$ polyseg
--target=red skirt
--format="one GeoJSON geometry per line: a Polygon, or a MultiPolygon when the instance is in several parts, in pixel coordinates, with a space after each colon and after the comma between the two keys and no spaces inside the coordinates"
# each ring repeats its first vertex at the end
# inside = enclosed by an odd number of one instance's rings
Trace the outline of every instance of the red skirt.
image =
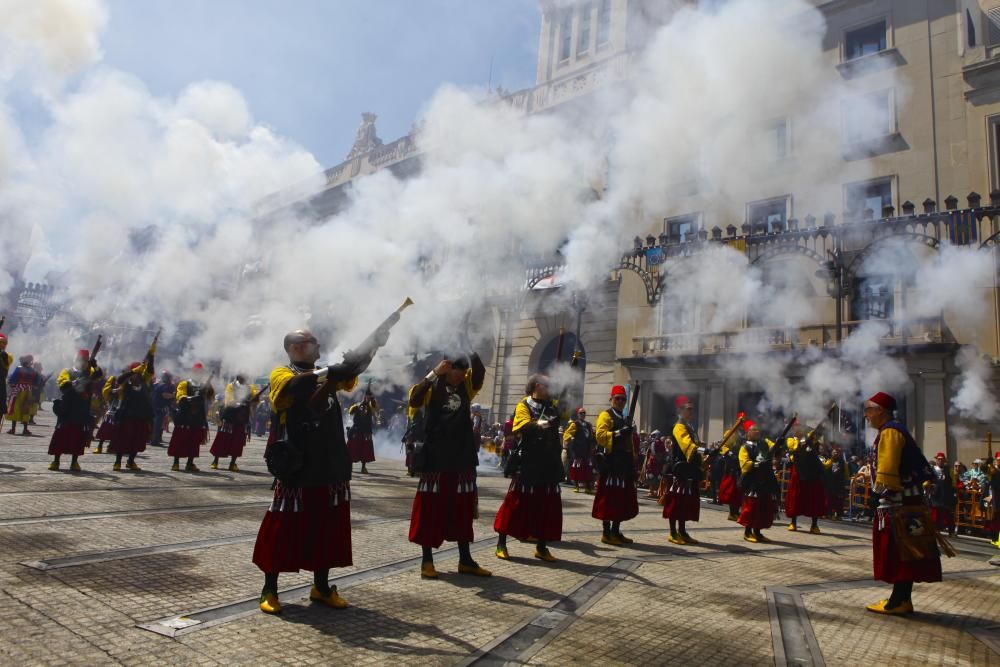
{"type": "Polygon", "coordinates": [[[638,516],[638,505],[637,494],[634,481],[617,477],[606,478],[599,475],[592,511],[592,517],[604,521],[626,521],[638,516]]]}
{"type": "Polygon", "coordinates": [[[738,485],[738,479],[736,475],[728,474],[721,479],[719,490],[719,502],[723,504],[732,505],[741,505],[743,494],[738,485]]]}
{"type": "Polygon", "coordinates": [[[773,524],[774,517],[777,504],[774,498],[769,495],[760,497],[756,496],[744,496],[741,512],[738,519],[738,523],[748,528],[759,530],[770,528],[773,524]]]}
{"type": "Polygon", "coordinates": [[[444,541],[473,542],[473,523],[477,509],[478,499],[475,470],[458,472],[423,473],[420,477],[417,493],[413,501],[409,534],[409,541],[425,547],[438,548],[444,541]]]}
{"type": "Polygon", "coordinates": [[[576,459],[572,461],[569,472],[569,481],[589,483],[593,481],[594,477],[593,469],[589,459],[576,459]]]}
{"type": "Polygon", "coordinates": [[[277,486],[274,497],[259,529],[252,560],[263,572],[296,572],[300,570],[312,571],[352,565],[350,498],[349,481],[335,485],[287,489],[277,486]]]}
{"type": "Polygon", "coordinates": [[[243,450],[246,443],[246,427],[243,425],[223,422],[216,434],[211,447],[210,452],[214,457],[239,457],[243,455],[243,450]]]}
{"type": "Polygon", "coordinates": [[[352,463],[366,463],[375,461],[373,441],[371,434],[365,435],[353,435],[348,440],[347,445],[352,463]]]}
{"type": "Polygon", "coordinates": [[[152,425],[150,421],[143,419],[133,419],[116,424],[109,446],[109,451],[113,453],[130,456],[145,451],[152,429],[152,425]]]}
{"type": "Polygon", "coordinates": [[[95,439],[99,441],[110,441],[114,437],[116,425],[113,417],[106,416],[102,421],[97,431],[95,439]]]}
{"type": "Polygon", "coordinates": [[[888,513],[879,508],[874,519],[872,536],[873,544],[873,577],[886,583],[907,582],[942,582],[942,573],[940,555],[936,553],[933,557],[920,560],[902,561],[899,556],[893,524],[888,513]]]}
{"type": "Polygon", "coordinates": [[[825,516],[827,512],[827,501],[824,487],[821,480],[804,481],[799,479],[796,466],[792,465],[785,500],[785,512],[787,517],[792,518],[799,516],[804,516],[812,518],[825,516]]]}
{"type": "Polygon", "coordinates": [[[533,538],[545,542],[560,541],[563,521],[560,488],[558,484],[550,486],[526,486],[521,484],[516,476],[512,481],[505,498],[497,513],[494,524],[494,529],[497,533],[511,536],[517,539],[533,538]]]}
{"type": "Polygon", "coordinates": [[[181,458],[196,457],[200,456],[200,446],[206,441],[208,432],[207,427],[195,427],[175,425],[167,450],[168,456],[181,458]]]}
{"type": "Polygon", "coordinates": [[[54,455],[68,455],[79,456],[83,454],[90,439],[89,430],[85,425],[69,423],[61,425],[57,425],[51,438],[47,454],[54,455]]]}
{"type": "Polygon", "coordinates": [[[663,518],[681,521],[698,521],[700,514],[700,499],[695,489],[694,481],[674,478],[665,494],[662,514],[663,518]]]}
{"type": "Polygon", "coordinates": [[[953,530],[955,527],[954,512],[945,508],[938,508],[932,507],[930,511],[932,520],[937,530],[953,530]]]}

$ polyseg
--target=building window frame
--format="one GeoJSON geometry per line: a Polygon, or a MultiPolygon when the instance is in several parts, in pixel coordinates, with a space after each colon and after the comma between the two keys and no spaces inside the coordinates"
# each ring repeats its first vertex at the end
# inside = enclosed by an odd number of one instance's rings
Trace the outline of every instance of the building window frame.
{"type": "Polygon", "coordinates": [[[671,216],[664,219],[663,231],[667,236],[670,243],[681,243],[692,240],[696,237],[701,228],[702,218],[702,212],[699,211],[681,215],[671,216]]]}
{"type": "Polygon", "coordinates": [[[608,46],[611,42],[611,33],[613,14],[612,0],[598,0],[597,13],[596,48],[599,50],[608,46]]]}
{"type": "Polygon", "coordinates": [[[991,188],[991,192],[1000,190],[1000,113],[986,117],[987,129],[988,166],[991,188]]]}
{"type": "MultiPolygon", "coordinates": [[[[891,87],[868,92],[842,100],[842,122],[843,144],[848,147],[882,142],[899,134],[897,101],[895,87],[891,87]],[[888,125],[884,134],[874,134],[869,136],[857,135],[854,124],[852,107],[860,101],[884,95],[886,97],[888,125]]],[[[869,123],[862,123],[863,126],[869,123]]]]}
{"type": "Polygon", "coordinates": [[[577,36],[576,37],[576,54],[578,58],[587,55],[590,50],[590,45],[592,33],[593,17],[593,4],[588,0],[581,5],[579,10],[577,36]]]}
{"type": "Polygon", "coordinates": [[[841,63],[853,62],[866,57],[876,57],[894,48],[894,44],[892,24],[888,13],[869,17],[862,21],[847,26],[842,30],[840,44],[840,59],[841,63]],[[880,44],[881,48],[877,51],[851,56],[849,52],[849,43],[851,35],[874,27],[881,23],[884,29],[884,41],[880,44]]]}
{"type": "MultiPolygon", "coordinates": [[[[877,209],[873,209],[874,219],[880,219],[882,215],[882,208],[887,205],[897,208],[896,203],[898,195],[897,179],[896,175],[891,175],[843,184],[843,198],[845,217],[851,217],[862,220],[865,209],[857,209],[854,205],[857,191],[863,189],[871,190],[873,188],[887,185],[889,189],[889,202],[883,200],[881,206],[877,209]]],[[[866,200],[872,196],[866,196],[866,200]]]]}
{"type": "Polygon", "coordinates": [[[573,43],[573,12],[572,8],[564,9],[559,18],[559,41],[557,46],[558,60],[560,64],[568,63],[573,53],[572,47],[573,43]]]}
{"type": "Polygon", "coordinates": [[[745,221],[751,225],[751,233],[756,233],[756,224],[761,221],[765,222],[767,234],[777,230],[777,226],[780,221],[781,230],[786,229],[788,220],[792,217],[792,194],[786,194],[764,199],[747,202],[745,210],[745,221]],[[771,220],[776,213],[768,214],[766,218],[755,216],[754,211],[771,207],[777,210],[779,203],[783,209],[781,220],[771,220]]]}

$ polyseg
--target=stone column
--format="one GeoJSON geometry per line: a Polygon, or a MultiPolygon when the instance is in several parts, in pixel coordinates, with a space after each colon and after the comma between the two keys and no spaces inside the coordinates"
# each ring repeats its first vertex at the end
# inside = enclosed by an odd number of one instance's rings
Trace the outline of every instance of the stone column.
{"type": "Polygon", "coordinates": [[[724,401],[725,397],[724,382],[720,379],[712,379],[707,382],[707,418],[705,422],[707,428],[703,430],[707,444],[721,438],[726,428],[724,421],[724,401]]]}

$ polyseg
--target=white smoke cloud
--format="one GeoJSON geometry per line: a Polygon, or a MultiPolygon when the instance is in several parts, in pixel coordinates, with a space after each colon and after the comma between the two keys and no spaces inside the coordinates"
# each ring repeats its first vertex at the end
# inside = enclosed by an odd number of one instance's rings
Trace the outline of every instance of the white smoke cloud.
{"type": "MultiPolygon", "coordinates": [[[[100,36],[108,11],[97,1],[51,0],[45,7],[67,18],[54,24],[27,3],[0,3],[15,19],[0,28],[11,44],[0,52],[0,79],[37,91],[52,119],[37,142],[25,148],[16,127],[0,113],[0,216],[38,230],[19,259],[1,246],[0,292],[30,256],[30,270],[59,284],[80,321],[113,322],[138,327],[163,326],[165,340],[176,339],[180,320],[195,322],[180,363],[215,359],[229,369],[256,372],[281,359],[280,338],[286,330],[309,324],[323,337],[325,358],[334,361],[409,296],[418,304],[406,312],[375,368],[404,386],[399,359],[459,344],[461,321],[497,291],[523,287],[525,265],[560,250],[567,263],[561,278],[585,290],[601,283],[635,234],[644,235],[671,204],[677,184],[691,183],[742,219],[744,204],[763,182],[780,183],[787,173],[766,161],[765,129],[791,113],[796,132],[796,174],[819,184],[841,184],[842,142],[838,100],[855,93],[823,57],[823,16],[803,0],[785,0],[776,12],[754,0],[735,0],[710,11],[685,8],[652,35],[646,55],[636,58],[632,80],[565,109],[527,116],[503,103],[484,103],[482,93],[445,86],[430,100],[419,122],[422,173],[404,180],[385,170],[352,183],[347,207],[323,221],[286,209],[257,217],[259,200],[276,191],[316,192],[323,184],[316,158],[255,120],[240,92],[224,82],[194,82],[175,96],[155,96],[131,74],[99,66],[100,36]]],[[[806,273],[778,285],[741,253],[717,246],[694,259],[669,264],[664,310],[670,318],[690,311],[695,331],[739,330],[752,308],[768,326],[793,328],[818,319],[816,279],[806,273]]],[[[730,371],[752,375],[766,387],[771,402],[816,414],[827,400],[845,400],[875,388],[893,390],[908,381],[899,363],[880,354],[878,324],[857,330],[833,359],[812,348],[780,356],[756,354],[753,339],[739,340],[730,371]],[[791,385],[786,372],[807,365],[802,383],[791,385]]],[[[967,258],[942,254],[938,278],[921,278],[919,312],[930,312],[948,293],[939,287],[957,279],[948,267],[967,258]]],[[[28,337],[25,343],[58,358],[70,343],[63,336],[28,337]]],[[[563,296],[546,303],[554,310],[567,307],[563,296]]],[[[905,87],[897,85],[897,101],[905,101],[905,87]]]]}
{"type": "Polygon", "coordinates": [[[956,362],[962,372],[956,391],[952,398],[952,409],[963,417],[986,421],[996,418],[1000,411],[1000,404],[995,397],[991,379],[992,371],[988,359],[979,354],[978,350],[971,346],[965,346],[959,352],[956,362]]]}

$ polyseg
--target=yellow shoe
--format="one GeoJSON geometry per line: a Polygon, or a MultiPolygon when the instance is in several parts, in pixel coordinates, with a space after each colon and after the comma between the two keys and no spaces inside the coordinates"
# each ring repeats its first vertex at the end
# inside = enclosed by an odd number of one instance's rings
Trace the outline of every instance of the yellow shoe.
{"type": "Polygon", "coordinates": [[[548,549],[543,550],[536,549],[534,555],[535,558],[548,562],[555,562],[557,559],[551,553],[548,549]]]}
{"type": "Polygon", "coordinates": [[[890,609],[886,607],[888,600],[884,599],[876,603],[866,605],[866,609],[875,613],[900,616],[914,612],[912,602],[908,601],[890,609]]]}
{"type": "Polygon", "coordinates": [[[421,565],[421,569],[420,573],[422,578],[427,579],[437,579],[439,575],[434,566],[433,562],[426,562],[421,565]]]}
{"type": "Polygon", "coordinates": [[[269,592],[261,596],[259,606],[261,611],[268,614],[280,614],[282,611],[282,606],[276,594],[269,592]]]}
{"type": "Polygon", "coordinates": [[[200,472],[200,469],[194,464],[189,464],[185,466],[185,472],[200,472]]]}
{"type": "Polygon", "coordinates": [[[210,469],[215,470],[219,469],[218,468],[218,464],[214,462],[210,464],[210,469]]]}
{"type": "Polygon", "coordinates": [[[497,557],[502,560],[510,560],[510,556],[507,547],[497,547],[495,552],[497,557]]]}
{"type": "Polygon", "coordinates": [[[228,470],[231,472],[239,472],[239,468],[238,468],[237,464],[233,463],[229,465],[228,470]]]}
{"type": "Polygon", "coordinates": [[[488,577],[492,576],[492,572],[482,567],[477,564],[467,565],[459,563],[458,568],[458,572],[461,574],[466,574],[481,577],[488,577]]]}
{"type": "Polygon", "coordinates": [[[758,543],[758,539],[755,536],[751,535],[744,535],[743,539],[748,542],[754,543],[758,543]]]}
{"type": "Polygon", "coordinates": [[[668,537],[668,542],[679,545],[685,545],[686,543],[683,537],[679,534],[675,533],[671,533],[668,537]]]}
{"type": "Polygon", "coordinates": [[[601,541],[602,543],[614,546],[621,546],[622,542],[614,535],[602,535],[601,541]]]}
{"type": "Polygon", "coordinates": [[[757,542],[762,543],[771,543],[772,541],[768,538],[762,534],[757,536],[756,537],[757,542]]]}
{"type": "Polygon", "coordinates": [[[58,471],[59,469],[59,463],[55,461],[54,461],[49,464],[48,469],[48,470],[53,471],[58,471]]]}
{"type": "Polygon", "coordinates": [[[809,529],[810,534],[815,534],[817,535],[822,533],[818,527],[819,526],[814,526],[809,529]]]}
{"type": "Polygon", "coordinates": [[[77,472],[82,470],[81,467],[78,462],[73,462],[70,467],[70,470],[73,471],[77,472]]]}
{"type": "Polygon", "coordinates": [[[176,472],[180,470],[179,465],[180,464],[173,464],[170,469],[172,471],[176,472]]]}
{"type": "Polygon", "coordinates": [[[794,524],[789,524],[787,530],[793,532],[797,531],[797,526],[794,524]]]}
{"type": "Polygon", "coordinates": [[[113,465],[113,471],[118,472],[120,472],[122,468],[121,463],[116,463],[114,464],[113,465]]]}
{"type": "Polygon", "coordinates": [[[689,545],[695,545],[699,543],[699,542],[686,533],[681,533],[680,535],[684,542],[689,545]]]}
{"type": "Polygon", "coordinates": [[[623,545],[633,544],[634,540],[623,535],[624,534],[619,533],[615,535],[618,539],[623,545]]]}
{"type": "Polygon", "coordinates": [[[330,591],[327,595],[323,595],[314,585],[311,590],[309,597],[310,601],[320,603],[335,609],[343,609],[349,606],[348,602],[338,594],[336,587],[331,587],[330,591]]]}
{"type": "Polygon", "coordinates": [[[127,470],[129,470],[135,472],[141,471],[141,469],[138,465],[133,462],[131,463],[127,463],[126,466],[127,470]]]}
{"type": "Polygon", "coordinates": [[[581,489],[579,487],[575,487],[573,491],[575,493],[580,493],[581,491],[581,489]]]}
{"type": "Polygon", "coordinates": [[[102,453],[102,449],[100,447],[96,447],[92,449],[92,453],[98,454],[102,453]]]}

